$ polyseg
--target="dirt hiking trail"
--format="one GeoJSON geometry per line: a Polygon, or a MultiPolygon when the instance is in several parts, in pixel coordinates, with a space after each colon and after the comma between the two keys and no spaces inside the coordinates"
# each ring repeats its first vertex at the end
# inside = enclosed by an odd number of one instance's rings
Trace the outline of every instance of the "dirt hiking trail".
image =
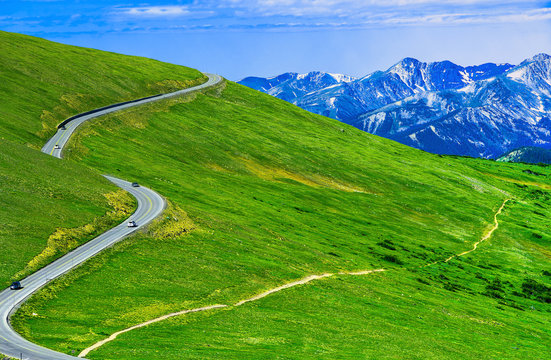
{"type": "MultiPolygon", "coordinates": [[[[246,299],[239,301],[232,306],[237,307],[247,303],[255,301],[289,288],[308,283],[312,281],[331,277],[337,275],[346,275],[357,276],[368,275],[376,273],[388,271],[388,270],[382,268],[378,269],[350,272],[326,273],[319,275],[311,275],[266,291],[262,293],[246,299]]],[[[85,357],[88,353],[117,338],[118,335],[173,317],[191,313],[231,307],[230,305],[221,304],[180,311],[165,315],[128,328],[114,333],[107,338],[98,342],[82,351],[78,356],[85,357]]],[[[479,244],[489,239],[497,228],[499,227],[499,223],[496,217],[502,212],[507,202],[512,199],[506,199],[494,215],[494,225],[480,240],[473,244],[473,248],[458,254],[452,256],[444,260],[437,261],[423,266],[424,267],[431,266],[442,262],[446,263],[454,258],[466,255],[476,250],[479,244]]]]}

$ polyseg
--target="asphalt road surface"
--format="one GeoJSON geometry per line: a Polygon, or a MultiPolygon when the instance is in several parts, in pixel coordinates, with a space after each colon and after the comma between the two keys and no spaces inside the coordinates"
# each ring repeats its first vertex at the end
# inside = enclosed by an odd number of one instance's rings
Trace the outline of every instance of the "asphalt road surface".
{"type": "MultiPolygon", "coordinates": [[[[37,345],[26,340],[13,330],[9,321],[10,315],[27,299],[35,292],[51,281],[146,225],[162,213],[166,204],[163,198],[155,192],[142,186],[135,187],[129,182],[109,176],[104,176],[110,181],[132,194],[138,201],[137,210],[127,220],[55,261],[21,281],[23,289],[19,290],[6,289],[0,293],[0,353],[19,359],[46,360],[60,360],[71,359],[75,360],[80,358],[57,352],[37,345]],[[128,221],[135,221],[137,227],[128,227],[128,221]]],[[[147,98],[128,103],[118,105],[95,112],[76,117],[65,125],[65,129],[60,129],[43,147],[41,151],[61,159],[61,152],[69,139],[79,125],[86,121],[112,112],[195,91],[218,84],[222,80],[221,76],[208,74],[209,80],[205,83],[198,86],[151,98],[147,98]]]]}

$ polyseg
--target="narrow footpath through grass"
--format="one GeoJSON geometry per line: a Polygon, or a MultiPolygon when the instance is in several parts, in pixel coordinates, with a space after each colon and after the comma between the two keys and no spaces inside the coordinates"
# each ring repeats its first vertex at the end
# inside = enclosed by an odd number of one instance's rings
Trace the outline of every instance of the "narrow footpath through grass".
{"type": "MultiPolygon", "coordinates": [[[[116,339],[121,334],[153,324],[176,316],[180,316],[192,313],[224,308],[231,305],[219,304],[180,311],[169,314],[141,323],[117,332],[85,349],[77,356],[81,357],[85,357],[92,351],[99,348],[107,343],[116,339]]],[[[335,275],[354,275],[352,276],[367,275],[388,271],[385,269],[374,269],[370,270],[358,271],[350,272],[328,273],[317,275],[310,275],[306,277],[266,291],[262,293],[235,303],[232,307],[237,307],[247,303],[255,301],[283,290],[308,283],[312,281],[331,277],[335,275]]],[[[482,242],[490,238],[499,225],[497,217],[502,211],[506,203],[511,199],[506,199],[494,215],[494,225],[480,240],[473,244],[473,249],[461,253],[448,258],[444,260],[432,263],[424,266],[430,266],[442,262],[447,262],[456,257],[463,256],[476,250],[478,245],[482,242]]]]}

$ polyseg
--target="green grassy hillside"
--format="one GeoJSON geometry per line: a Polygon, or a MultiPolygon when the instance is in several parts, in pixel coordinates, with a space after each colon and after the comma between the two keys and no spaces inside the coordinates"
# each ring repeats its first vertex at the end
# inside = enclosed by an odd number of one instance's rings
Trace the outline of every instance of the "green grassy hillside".
{"type": "Polygon", "coordinates": [[[77,164],[67,162],[63,162],[22,145],[0,139],[0,217],[2,224],[0,231],[0,284],[6,286],[10,280],[18,280],[101,231],[105,231],[123,219],[123,214],[104,215],[112,210],[115,203],[125,203],[129,212],[134,208],[133,201],[97,173],[77,164]],[[85,229],[80,227],[86,224],[91,224],[85,229]]]}
{"type": "Polygon", "coordinates": [[[0,31],[1,52],[0,57],[0,95],[2,102],[0,109],[0,138],[10,139],[29,144],[40,150],[46,140],[53,134],[58,123],[70,116],[78,113],[114,103],[174,90],[205,81],[203,75],[196,70],[143,58],[135,57],[64,45],[28,36],[0,31]]]}
{"type": "Polygon", "coordinates": [[[550,215],[550,169],[539,169],[543,176],[522,172],[529,166],[432,155],[360,131],[229,82],[223,88],[106,117],[84,126],[72,143],[69,159],[106,173],[137,180],[164,195],[172,205],[167,215],[147,233],[131,237],[40,292],[16,315],[15,324],[24,335],[47,346],[67,352],[85,348],[119,330],[168,313],[214,304],[231,304],[308,275],[384,268],[390,271],[359,277],[338,275],[289,289],[241,306],[178,317],[124,334],[86,357],[93,359],[254,358],[492,358],[539,357],[551,341],[548,298],[551,285],[549,258],[551,234],[545,218],[550,215]],[[468,250],[494,226],[494,215],[506,199],[511,199],[498,217],[501,226],[478,250],[447,263],[424,266],[468,250]]]}
{"type": "Polygon", "coordinates": [[[11,279],[20,279],[76,246],[120,222],[135,205],[133,200],[94,171],[83,166],[54,159],[37,151],[55,131],[55,126],[66,117],[100,106],[166,91],[204,81],[202,74],[195,70],[151,60],[62,45],[23,35],[0,32],[0,95],[2,99],[0,112],[0,283],[6,286],[11,279]],[[122,211],[113,213],[113,206],[119,207],[122,211]]]}

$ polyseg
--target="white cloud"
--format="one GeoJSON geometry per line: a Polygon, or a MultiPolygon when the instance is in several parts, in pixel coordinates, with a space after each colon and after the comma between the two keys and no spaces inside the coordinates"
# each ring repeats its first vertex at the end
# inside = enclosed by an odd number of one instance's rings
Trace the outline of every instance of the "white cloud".
{"type": "Polygon", "coordinates": [[[187,6],[144,6],[140,7],[136,7],[120,8],[115,11],[119,14],[137,17],[174,17],[188,15],[190,12],[187,6]]]}
{"type": "Polygon", "coordinates": [[[395,26],[452,25],[495,23],[522,23],[551,20],[551,8],[543,7],[541,0],[200,0],[196,0],[187,5],[119,7],[112,8],[115,22],[124,22],[130,19],[148,19],[159,22],[156,27],[162,29],[181,25],[180,16],[196,22],[184,25],[196,28],[201,21],[208,21],[210,25],[201,29],[278,29],[291,28],[295,29],[310,28],[357,28],[395,26]]]}
{"type": "Polygon", "coordinates": [[[542,0],[218,0],[219,7],[237,8],[251,15],[264,16],[289,16],[304,17],[327,16],[352,16],[360,12],[370,11],[375,13],[390,9],[396,13],[403,11],[425,11],[429,13],[438,12],[437,9],[449,11],[453,9],[463,9],[468,8],[474,11],[478,9],[489,8],[496,10],[508,8],[518,9],[535,8],[542,4],[542,0]]]}
{"type": "Polygon", "coordinates": [[[539,9],[519,12],[492,13],[490,14],[470,13],[438,13],[420,16],[401,17],[399,16],[390,16],[386,18],[376,19],[371,19],[370,23],[379,24],[414,25],[423,24],[476,24],[499,23],[515,23],[551,20],[551,9],[539,9]]]}

